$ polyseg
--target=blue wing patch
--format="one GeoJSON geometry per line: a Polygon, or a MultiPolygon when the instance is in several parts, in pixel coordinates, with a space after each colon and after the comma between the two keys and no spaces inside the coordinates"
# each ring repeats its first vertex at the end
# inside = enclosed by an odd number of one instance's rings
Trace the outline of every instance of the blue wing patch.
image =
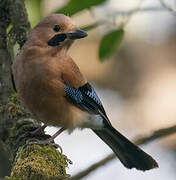
{"type": "Polygon", "coordinates": [[[73,104],[77,103],[81,103],[83,99],[82,93],[78,90],[80,89],[73,88],[70,86],[66,84],[65,85],[66,89],[65,87],[66,95],[75,103],[73,104]]]}
{"type": "Polygon", "coordinates": [[[65,83],[65,85],[66,97],[74,104],[83,110],[88,111],[90,113],[95,114],[99,114],[100,110],[106,117],[106,114],[101,102],[95,91],[92,86],[88,83],[87,83],[83,86],[82,86],[77,89],[72,87],[65,83]]]}

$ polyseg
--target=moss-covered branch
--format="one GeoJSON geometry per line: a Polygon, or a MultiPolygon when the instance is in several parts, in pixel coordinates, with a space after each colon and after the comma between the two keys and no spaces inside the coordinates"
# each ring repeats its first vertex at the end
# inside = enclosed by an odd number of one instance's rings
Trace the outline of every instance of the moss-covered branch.
{"type": "Polygon", "coordinates": [[[26,148],[22,147],[19,148],[17,153],[16,160],[13,167],[11,172],[11,176],[14,177],[21,179],[28,179],[37,180],[46,179],[48,180],[65,179],[69,177],[66,173],[65,168],[66,170],[67,164],[67,158],[59,152],[53,147],[49,146],[45,146],[33,145],[31,146],[27,146],[26,148]]]}
{"type": "Polygon", "coordinates": [[[44,134],[44,132],[37,135],[33,137],[28,136],[19,141],[18,142],[19,135],[23,134],[24,132],[31,131],[35,129],[40,125],[33,121],[35,121],[35,120],[28,118],[20,120],[12,127],[10,136],[9,138],[13,152],[12,150],[14,156],[11,156],[13,164],[12,166],[11,175],[12,178],[16,178],[22,180],[57,180],[66,179],[70,176],[66,173],[66,168],[68,165],[69,159],[68,161],[67,157],[58,151],[57,151],[55,147],[47,145],[29,145],[28,142],[29,141],[34,138],[39,140],[43,140],[49,138],[49,135],[44,134]],[[38,126],[34,127],[34,124],[36,125],[38,126]]]}

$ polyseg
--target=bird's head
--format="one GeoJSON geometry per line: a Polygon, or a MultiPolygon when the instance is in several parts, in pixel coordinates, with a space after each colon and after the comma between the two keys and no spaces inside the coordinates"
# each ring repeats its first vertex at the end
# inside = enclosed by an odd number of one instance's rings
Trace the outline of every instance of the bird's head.
{"type": "Polygon", "coordinates": [[[87,33],[80,29],[76,27],[69,17],[62,14],[53,14],[45,18],[37,25],[35,27],[31,32],[28,39],[33,45],[43,46],[44,47],[48,46],[53,48],[60,47],[60,48],[70,46],[74,40],[86,37],[87,35],[87,33]]]}

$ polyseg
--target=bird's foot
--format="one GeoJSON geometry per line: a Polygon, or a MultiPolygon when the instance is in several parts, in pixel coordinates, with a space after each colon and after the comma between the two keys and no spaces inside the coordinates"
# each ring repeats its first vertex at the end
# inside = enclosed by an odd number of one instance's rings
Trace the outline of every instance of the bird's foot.
{"type": "Polygon", "coordinates": [[[17,142],[18,143],[23,139],[27,137],[36,137],[34,136],[42,134],[44,130],[46,127],[46,125],[44,125],[32,131],[28,131],[18,137],[17,142]]]}
{"type": "Polygon", "coordinates": [[[56,149],[59,148],[60,150],[61,155],[63,151],[61,146],[57,144],[53,141],[52,137],[50,138],[45,140],[41,140],[34,138],[29,140],[29,142],[25,145],[50,145],[56,148],[56,149]]]}
{"type": "Polygon", "coordinates": [[[41,133],[44,129],[46,127],[45,125],[39,128],[34,131],[30,132],[31,131],[27,132],[18,138],[17,142],[26,137],[30,137],[32,138],[28,138],[28,143],[25,144],[25,146],[30,145],[36,144],[37,145],[50,145],[56,148],[56,149],[59,148],[61,153],[63,152],[61,146],[55,143],[54,140],[57,136],[61,134],[65,129],[66,128],[62,128],[57,131],[53,136],[48,135],[44,135],[42,138],[41,134],[42,135],[41,133]]]}

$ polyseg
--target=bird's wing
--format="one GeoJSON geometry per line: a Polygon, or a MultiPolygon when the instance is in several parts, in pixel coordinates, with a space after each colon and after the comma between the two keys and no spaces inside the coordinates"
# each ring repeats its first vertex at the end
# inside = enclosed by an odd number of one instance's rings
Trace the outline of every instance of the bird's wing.
{"type": "Polygon", "coordinates": [[[110,124],[110,123],[107,116],[102,104],[93,87],[88,83],[78,88],[74,88],[69,85],[65,83],[65,87],[66,97],[72,103],[81,109],[88,112],[92,114],[98,114],[103,117],[104,120],[106,120],[106,123],[110,124]]]}

